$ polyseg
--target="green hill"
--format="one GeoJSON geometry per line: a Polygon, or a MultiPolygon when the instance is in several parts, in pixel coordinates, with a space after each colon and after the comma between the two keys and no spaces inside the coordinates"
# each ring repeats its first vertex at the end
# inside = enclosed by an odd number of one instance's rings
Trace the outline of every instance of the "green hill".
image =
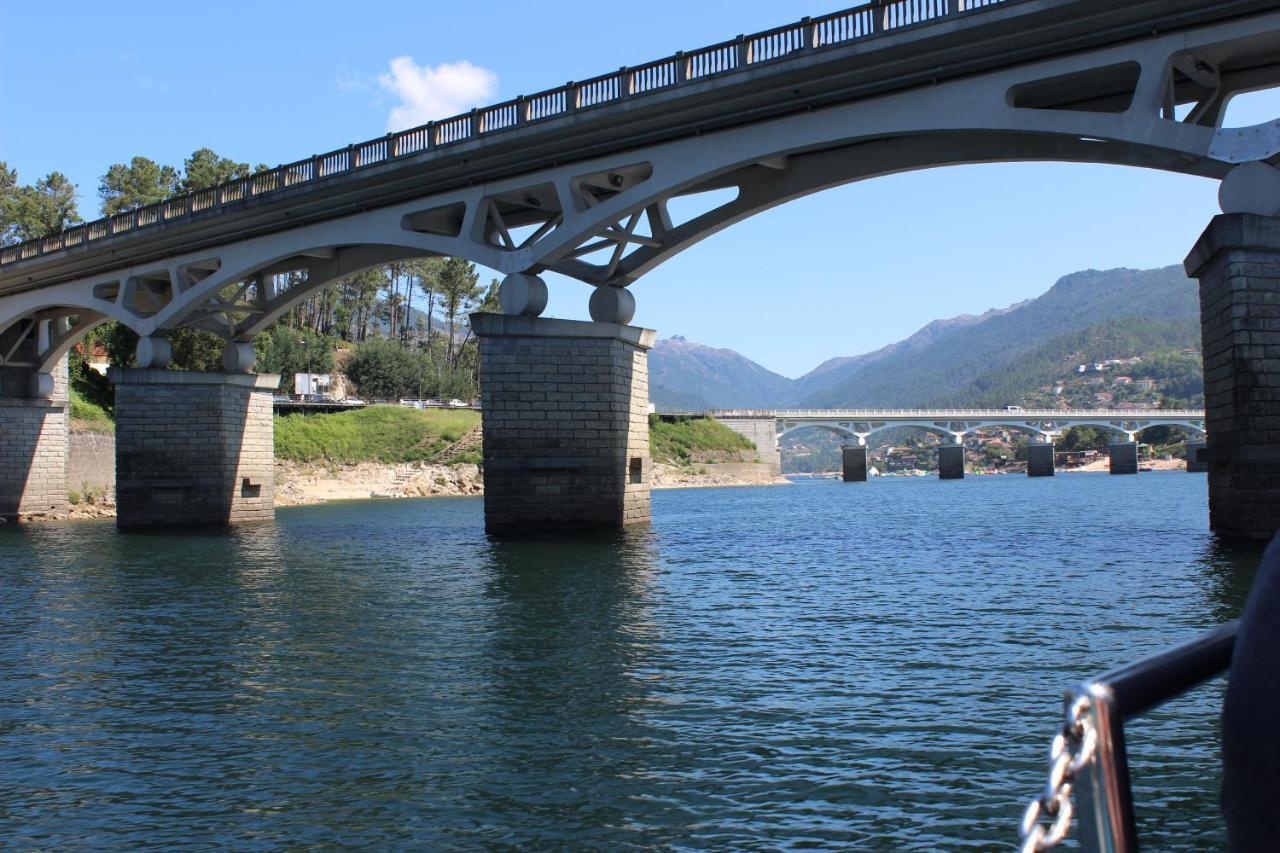
{"type": "Polygon", "coordinates": [[[372,406],[366,408],[331,414],[295,414],[275,418],[275,451],[277,458],[301,462],[327,462],[345,464],[363,462],[399,463],[432,460],[444,462],[479,462],[478,454],[473,452],[466,458],[444,458],[440,455],[480,425],[479,413],[467,410],[429,409],[425,411],[395,406],[372,406]]]}
{"type": "MultiPolygon", "coordinates": [[[[1001,405],[1016,403],[1051,378],[1045,364],[1085,344],[1093,328],[1125,319],[1151,321],[1111,329],[1103,335],[1130,335],[1131,341],[1115,340],[1117,350],[1106,357],[1132,356],[1140,353],[1122,351],[1127,346],[1157,347],[1198,346],[1198,333],[1192,329],[1198,321],[1198,297],[1195,285],[1178,266],[1152,270],[1085,271],[1062,278],[1045,294],[1010,311],[957,330],[927,346],[892,355],[870,365],[840,383],[804,399],[804,405],[824,408],[885,406],[890,407],[1001,405]],[[1173,339],[1160,339],[1161,332],[1169,332],[1173,339]]],[[[1106,350],[1101,338],[1095,350],[1106,350]]]]}

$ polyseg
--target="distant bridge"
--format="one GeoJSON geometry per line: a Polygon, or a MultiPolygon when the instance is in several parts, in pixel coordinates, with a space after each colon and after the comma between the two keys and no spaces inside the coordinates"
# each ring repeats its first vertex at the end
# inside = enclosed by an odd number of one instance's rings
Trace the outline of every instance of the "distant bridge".
{"type": "Polygon", "coordinates": [[[963,443],[966,436],[983,429],[1000,428],[1022,432],[1033,438],[1028,453],[1028,475],[1049,476],[1054,472],[1053,441],[1072,427],[1089,426],[1113,432],[1120,438],[1110,449],[1112,473],[1137,473],[1137,433],[1155,426],[1179,426],[1197,435],[1197,441],[1187,443],[1188,470],[1203,471],[1199,454],[1206,436],[1205,413],[1201,410],[1048,410],[1008,408],[986,409],[719,410],[704,413],[754,442],[762,460],[781,470],[777,439],[798,429],[818,428],[845,438],[844,475],[846,480],[866,480],[868,440],[877,433],[896,428],[916,428],[942,436],[945,444],[939,449],[939,473],[945,480],[963,477],[963,443]]]}
{"type": "Polygon", "coordinates": [[[1179,426],[1201,435],[1205,433],[1205,414],[1203,410],[1051,410],[1006,408],[1002,409],[875,409],[829,410],[804,409],[788,410],[718,410],[706,414],[723,422],[745,419],[774,419],[777,438],[805,427],[819,428],[856,441],[857,445],[865,445],[868,438],[879,432],[898,427],[914,427],[949,438],[961,444],[965,435],[986,428],[1006,428],[1025,433],[1042,442],[1050,443],[1068,429],[1079,426],[1091,426],[1124,435],[1124,441],[1134,441],[1137,433],[1154,426],[1179,426]]]}

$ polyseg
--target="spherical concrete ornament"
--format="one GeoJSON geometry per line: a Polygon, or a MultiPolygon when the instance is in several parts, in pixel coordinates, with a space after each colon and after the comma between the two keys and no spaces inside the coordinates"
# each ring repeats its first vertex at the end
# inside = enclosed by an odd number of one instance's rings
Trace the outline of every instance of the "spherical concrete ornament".
{"type": "Polygon", "coordinates": [[[167,367],[172,355],[171,345],[167,339],[159,336],[144,336],[139,339],[136,350],[136,357],[139,367],[162,369],[167,367]]]}
{"type": "Polygon", "coordinates": [[[245,374],[253,372],[256,359],[256,351],[251,343],[229,341],[224,345],[222,359],[224,370],[228,373],[241,373],[245,374]]]}
{"type": "Polygon", "coordinates": [[[41,372],[34,374],[30,377],[30,393],[33,398],[38,399],[51,399],[54,394],[55,384],[53,374],[41,372]]]}
{"type": "Polygon", "coordinates": [[[1280,170],[1261,162],[1251,162],[1235,166],[1222,181],[1219,192],[1219,203],[1224,214],[1245,213],[1271,217],[1280,216],[1280,170]]]}
{"type": "Polygon", "coordinates": [[[520,315],[532,317],[540,316],[547,306],[548,298],[548,287],[540,277],[524,273],[514,273],[505,277],[500,286],[498,296],[500,305],[504,314],[513,316],[520,315]]]}
{"type": "Polygon", "coordinates": [[[636,307],[635,299],[629,290],[616,287],[602,286],[596,288],[589,301],[589,309],[592,320],[602,323],[628,324],[634,316],[636,307]]]}

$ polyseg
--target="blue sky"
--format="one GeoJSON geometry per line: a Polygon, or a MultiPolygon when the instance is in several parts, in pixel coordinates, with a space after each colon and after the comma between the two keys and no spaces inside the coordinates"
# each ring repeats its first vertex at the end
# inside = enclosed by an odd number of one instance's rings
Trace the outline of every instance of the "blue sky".
{"type": "MultiPolygon", "coordinates": [[[[140,154],[174,165],[203,145],[238,160],[275,165],[384,133],[390,123],[503,99],[834,9],[844,4],[750,0],[696,3],[655,0],[642,4],[472,2],[258,3],[179,4],[133,0],[129,3],[0,1],[0,154],[26,183],[59,169],[79,185],[82,215],[96,217],[98,177],[112,164],[140,154]]],[[[1143,170],[1064,164],[1012,164],[944,169],[876,179],[799,200],[732,227],[683,253],[636,284],[637,323],[716,346],[733,348],[783,375],[800,375],[828,357],[865,352],[904,337],[931,319],[1003,306],[1042,293],[1061,275],[1084,268],[1149,267],[1180,263],[1216,209],[1216,182],[1143,170]]],[[[550,315],[585,318],[589,289],[552,275],[550,315]]],[[[1280,117],[1280,93],[1243,99],[1228,115],[1228,124],[1244,125],[1280,117]]]]}

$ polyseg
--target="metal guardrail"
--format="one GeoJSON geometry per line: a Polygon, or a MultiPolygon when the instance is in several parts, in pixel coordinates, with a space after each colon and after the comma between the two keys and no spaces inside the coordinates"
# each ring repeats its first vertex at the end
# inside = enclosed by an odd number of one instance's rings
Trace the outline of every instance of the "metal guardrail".
{"type": "Polygon", "coordinates": [[[202,211],[211,210],[374,165],[428,152],[577,112],[642,97],[767,64],[787,61],[820,50],[1011,3],[1019,0],[870,0],[870,3],[687,52],[540,92],[352,145],[215,186],[89,222],[55,234],[0,249],[0,266],[129,232],[202,211]]]}
{"type": "Polygon", "coordinates": [[[1066,720],[1051,749],[1049,781],[1043,794],[1030,804],[1020,829],[1023,851],[1046,850],[1056,846],[1066,834],[1074,809],[1078,808],[1081,849],[1111,853],[1134,853],[1139,849],[1123,723],[1163,704],[1229,669],[1238,629],[1235,620],[1179,646],[1112,671],[1070,690],[1065,698],[1066,720]],[[1053,820],[1053,827],[1046,831],[1039,821],[1045,815],[1053,820]],[[1078,805],[1072,805],[1073,792],[1078,805]]]}

